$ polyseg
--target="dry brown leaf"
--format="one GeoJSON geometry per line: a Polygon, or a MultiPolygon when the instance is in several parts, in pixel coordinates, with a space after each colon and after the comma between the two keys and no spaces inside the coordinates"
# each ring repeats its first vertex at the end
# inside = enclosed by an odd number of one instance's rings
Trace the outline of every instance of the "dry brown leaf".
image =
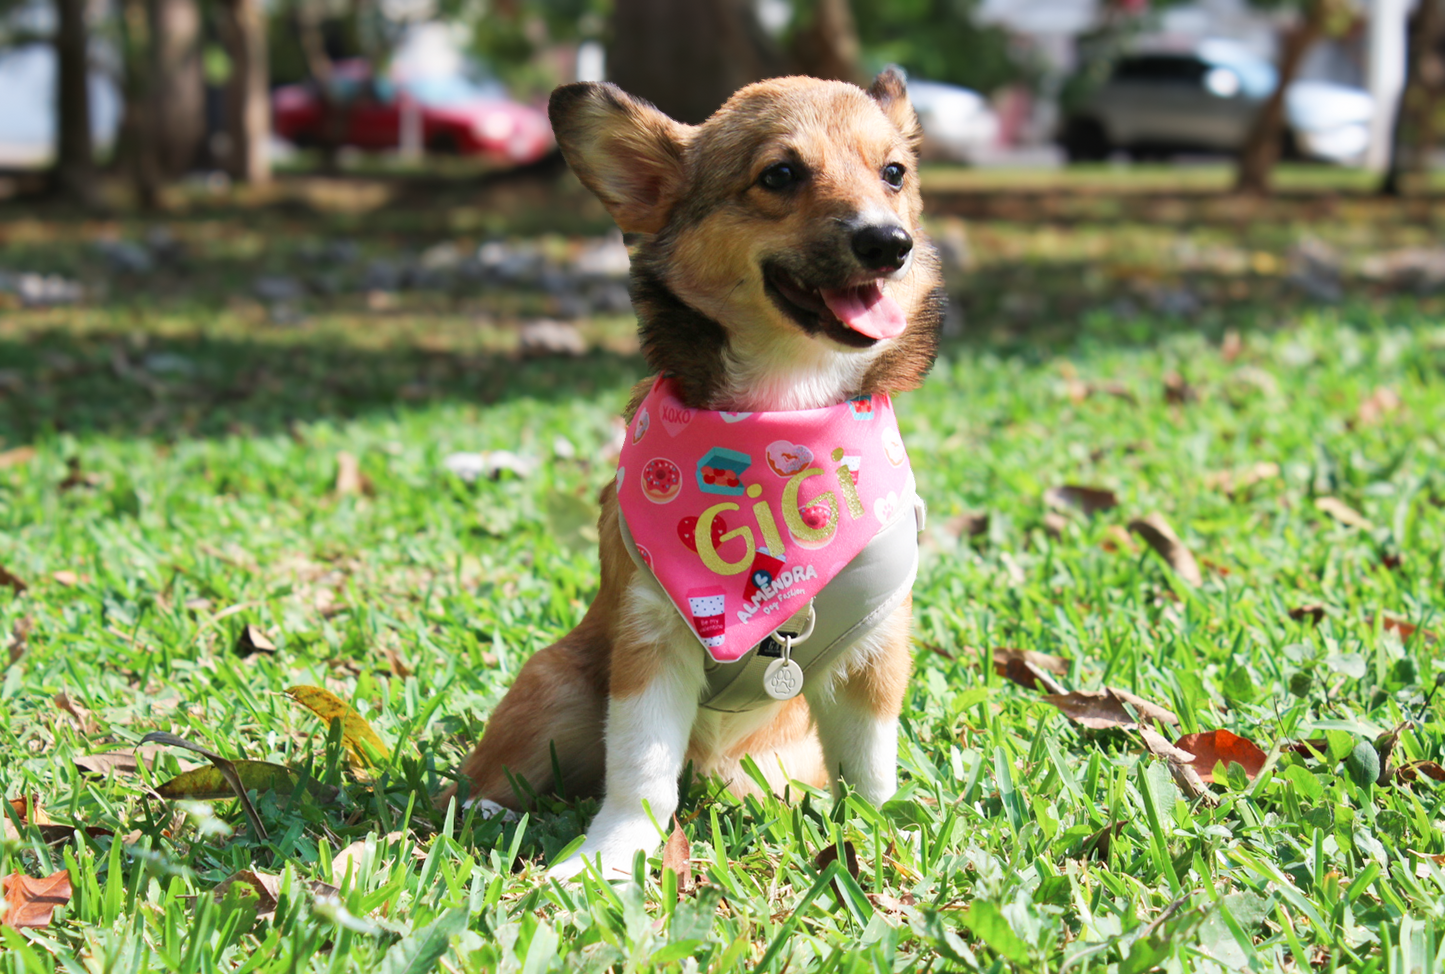
{"type": "MultiPolygon", "coordinates": [[[[1042,689],[1049,693],[1058,694],[1067,693],[1066,689],[1048,674],[1067,675],[1071,663],[1061,658],[1032,650],[1000,647],[993,650],[993,665],[997,674],[1027,689],[1042,689]]],[[[980,659],[984,654],[976,651],[980,659]]]]}
{"type": "Polygon", "coordinates": [[[1125,704],[1131,705],[1143,720],[1155,720],[1174,726],[1179,720],[1173,713],[1162,707],[1126,691],[1106,687],[1098,691],[1075,691],[1065,694],[1046,695],[1041,699],[1053,705],[1075,722],[1092,729],[1136,729],[1139,725],[1126,709],[1125,704]]]}
{"type": "Polygon", "coordinates": [[[350,452],[342,451],[337,454],[338,471],[334,490],[338,496],[357,495],[370,495],[374,493],[374,487],[369,477],[361,471],[358,458],[350,452]]]}
{"type": "Polygon", "coordinates": [[[403,679],[412,675],[414,671],[400,656],[392,647],[383,647],[383,655],[387,661],[390,672],[395,676],[403,679]]]}
{"type": "Polygon", "coordinates": [[[1263,770],[1267,754],[1251,741],[1227,730],[1219,729],[1211,731],[1183,735],[1175,743],[1176,747],[1194,756],[1190,763],[1203,781],[1214,784],[1213,771],[1216,763],[1223,763],[1226,767],[1232,763],[1239,763],[1244,769],[1247,777],[1252,780],[1263,770]]]}
{"type": "Polygon", "coordinates": [[[1373,425],[1385,417],[1398,411],[1403,404],[1399,396],[1391,387],[1383,386],[1374,389],[1371,394],[1360,403],[1356,413],[1356,422],[1362,426],[1373,425]]]}
{"type": "Polygon", "coordinates": [[[274,913],[279,902],[281,879],[279,875],[248,869],[239,871],[218,884],[212,893],[218,902],[223,900],[230,889],[235,885],[239,884],[252,890],[257,897],[256,912],[258,918],[263,918],[274,913]]]}
{"type": "Polygon", "coordinates": [[[59,570],[51,574],[51,579],[58,584],[67,587],[74,587],[80,584],[90,581],[90,576],[83,574],[78,574],[69,570],[59,570]]]}
{"type": "Polygon", "coordinates": [[[1401,722],[1388,731],[1379,736],[1374,743],[1379,759],[1379,772],[1376,783],[1382,786],[1388,784],[1396,769],[1392,768],[1390,763],[1393,751],[1398,742],[1400,734],[1410,726],[1410,722],[1401,722]]]}
{"type": "Polygon", "coordinates": [[[90,711],[70,698],[68,694],[62,692],[55,697],[54,701],[57,706],[74,720],[77,726],[85,735],[90,736],[98,734],[100,730],[100,726],[90,711]]]}
{"type": "Polygon", "coordinates": [[[1111,554],[1124,551],[1132,554],[1137,551],[1137,546],[1129,532],[1118,524],[1110,525],[1105,529],[1104,536],[1100,543],[1101,549],[1111,554]]]}
{"type": "Polygon", "coordinates": [[[1398,781],[1415,781],[1422,775],[1436,781],[1445,782],[1445,768],[1435,761],[1418,761],[1396,768],[1394,773],[1398,781]]]}
{"type": "Polygon", "coordinates": [[[1362,514],[1338,499],[1329,496],[1315,498],[1314,505],[1317,509],[1344,524],[1368,530],[1373,527],[1372,522],[1362,514]]]}
{"type": "Polygon", "coordinates": [[[248,624],[241,630],[234,648],[235,654],[243,659],[259,653],[274,654],[278,649],[258,626],[248,624]]]}
{"type": "Polygon", "coordinates": [[[1309,620],[1312,624],[1317,625],[1326,617],[1326,610],[1324,606],[1319,604],[1309,604],[1289,610],[1288,615],[1292,620],[1299,621],[1309,620]]]}
{"type": "Polygon", "coordinates": [[[1101,860],[1107,860],[1113,837],[1117,835],[1128,822],[1124,820],[1119,820],[1101,829],[1087,837],[1082,844],[1081,851],[1085,858],[1092,857],[1101,860]]]}
{"type": "Polygon", "coordinates": [[[0,923],[14,928],[43,928],[51,923],[55,908],[68,904],[72,891],[68,870],[62,870],[37,880],[18,871],[3,879],[3,900],[7,910],[0,917],[0,923]]]}
{"type": "Polygon", "coordinates": [[[1281,744],[1281,751],[1293,753],[1310,760],[1319,760],[1327,756],[1329,752],[1328,741],[1322,738],[1299,741],[1292,741],[1281,744]]]}
{"type": "MultiPolygon", "coordinates": [[[[839,846],[835,843],[822,848],[814,858],[814,868],[821,871],[834,861],[840,858],[839,846]]],[[[851,842],[844,840],[842,854],[845,869],[855,880],[859,874],[859,866],[855,848],[851,842]]]]}
{"type": "Polygon", "coordinates": [[[1140,732],[1148,750],[1155,755],[1165,759],[1172,778],[1189,801],[1205,801],[1213,806],[1214,802],[1205,785],[1192,765],[1195,755],[1170,743],[1167,739],[1149,727],[1140,727],[1140,732]]]}
{"type": "Polygon", "coordinates": [[[33,620],[31,616],[27,615],[20,618],[15,625],[7,641],[6,648],[8,660],[7,665],[12,665],[24,655],[28,644],[28,637],[33,627],[33,620]]]}
{"type": "Polygon", "coordinates": [[[1164,397],[1166,402],[1172,405],[1180,405],[1197,401],[1199,397],[1198,391],[1179,373],[1171,371],[1164,376],[1163,381],[1164,397]]]}
{"type": "Polygon", "coordinates": [[[1199,567],[1193,555],[1178,537],[1162,515],[1155,511],[1144,518],[1132,520],[1129,525],[1130,530],[1140,535],[1174,570],[1188,584],[1196,587],[1202,584],[1203,578],[1199,567]]]}
{"type": "Polygon", "coordinates": [[[1057,539],[1062,536],[1069,523],[1067,518],[1054,511],[1046,511],[1041,521],[1045,532],[1049,537],[1057,539]]]}
{"type": "Polygon", "coordinates": [[[947,523],[947,531],[955,537],[979,537],[988,531],[991,516],[986,512],[965,512],[950,519],[947,523]]]}
{"type": "MultiPolygon", "coordinates": [[[[117,774],[131,775],[139,774],[142,762],[147,769],[153,769],[158,758],[167,751],[157,745],[142,745],[133,750],[120,750],[72,757],[72,761],[80,771],[102,777],[113,771],[117,774]]],[[[175,759],[180,772],[192,770],[201,765],[182,759],[175,759]]]]}
{"type": "Polygon", "coordinates": [[[2,565],[0,565],[0,586],[11,588],[16,596],[24,594],[28,588],[27,584],[21,579],[9,571],[2,565]]]}
{"type": "Polygon", "coordinates": [[[1044,494],[1044,501],[1051,508],[1062,511],[1076,510],[1090,516],[1117,507],[1119,502],[1116,494],[1112,491],[1102,488],[1082,485],[1068,484],[1047,489],[1044,494]]]}
{"type": "Polygon", "coordinates": [[[23,465],[33,459],[37,453],[36,448],[29,446],[21,446],[0,452],[0,469],[23,465]]]}
{"type": "MultiPolygon", "coordinates": [[[[367,839],[360,839],[353,842],[335,855],[332,860],[332,876],[339,882],[343,881],[349,871],[354,878],[362,864],[367,845],[367,839]]],[[[387,843],[398,843],[405,838],[405,833],[398,831],[393,831],[378,838],[375,843],[378,849],[387,843]]]]}
{"type": "Polygon", "coordinates": [[[662,865],[664,870],[671,869],[676,874],[678,892],[683,893],[690,891],[693,885],[690,843],[685,834],[679,821],[674,815],[674,829],[667,840],[663,850],[662,865]]]}
{"type": "Polygon", "coordinates": [[[915,907],[916,900],[911,892],[904,892],[901,896],[896,898],[886,893],[866,893],[867,898],[874,907],[887,915],[899,915],[904,913],[907,908],[915,907]]]}
{"type": "MultiPolygon", "coordinates": [[[[1380,613],[1379,618],[1382,629],[1396,633],[1403,642],[1407,641],[1418,632],[1424,642],[1432,645],[1438,642],[1438,636],[1431,630],[1422,628],[1405,620],[1387,613],[1380,613]]],[[[1376,617],[1372,615],[1367,617],[1367,621],[1373,626],[1376,617]]]]}
{"type": "Polygon", "coordinates": [[[1282,470],[1277,463],[1266,461],[1259,461],[1248,467],[1233,471],[1218,471],[1207,474],[1204,479],[1205,486],[1211,489],[1220,490],[1233,497],[1258,483],[1278,478],[1282,470]]]}

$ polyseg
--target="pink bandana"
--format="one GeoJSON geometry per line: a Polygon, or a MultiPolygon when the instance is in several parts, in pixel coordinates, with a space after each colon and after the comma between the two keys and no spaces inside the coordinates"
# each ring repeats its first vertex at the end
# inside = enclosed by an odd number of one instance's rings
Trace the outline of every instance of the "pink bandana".
{"type": "Polygon", "coordinates": [[[855,557],[910,498],[912,473],[888,396],[863,396],[836,406],[809,410],[741,413],[692,409],[682,405],[670,380],[659,378],[635,415],[619,459],[617,482],[620,508],[641,556],[715,661],[735,662],[807,603],[855,557]]]}

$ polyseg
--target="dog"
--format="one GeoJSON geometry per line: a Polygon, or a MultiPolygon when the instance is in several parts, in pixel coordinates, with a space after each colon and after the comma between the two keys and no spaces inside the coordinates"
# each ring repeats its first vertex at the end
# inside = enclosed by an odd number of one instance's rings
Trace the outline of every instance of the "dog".
{"type": "MultiPolygon", "coordinates": [[[[660,458],[640,470],[623,456],[618,480],[600,493],[600,589],[580,625],[526,662],[460,770],[459,797],[493,812],[523,808],[518,779],[534,790],[603,798],[580,851],[549,871],[563,880],[594,866],[609,880],[629,876],[636,852],[654,852],[678,803],[679,777],[688,763],[742,795],[759,788],[743,767],[748,755],[776,793],[792,779],[881,803],[896,791],[897,721],[910,672],[911,591],[918,529],[908,509],[886,583],[896,588],[860,622],[801,606],[812,572],[847,527],[898,517],[911,498],[895,489],[866,505],[858,492],[902,455],[902,442],[884,430],[886,461],[844,456],[838,443],[836,485],[804,503],[799,489],[833,483],[832,462],[816,448],[768,451],[769,470],[756,451],[718,448],[685,471],[660,458]],[[683,597],[665,590],[649,559],[670,533],[721,567],[715,595],[683,597]],[[718,662],[745,618],[766,628],[751,657],[718,662]],[[710,505],[702,522],[675,518],[681,485],[710,505]],[[808,669],[796,660],[815,624],[833,643],[808,669]],[[733,706],[709,706],[712,683],[746,671],[754,676],[733,680],[733,706]],[[766,480],[787,501],[756,501],[757,526],[735,527],[766,480]],[[628,490],[651,492],[626,514],[628,490]],[[768,696],[757,693],[765,663],[768,696]]],[[[629,437],[640,463],[682,422],[746,425],[779,416],[827,415],[849,437],[890,408],[891,395],[918,387],[934,361],[944,302],[938,259],[922,228],[917,156],[921,133],[901,72],[889,68],[866,89],[842,82],[788,76],[745,86],[701,126],[683,125],[609,83],[560,86],[550,98],[550,118],[565,160],[633,243],[630,286],[644,358],[660,379],[639,385],[628,411],[629,437]]]]}

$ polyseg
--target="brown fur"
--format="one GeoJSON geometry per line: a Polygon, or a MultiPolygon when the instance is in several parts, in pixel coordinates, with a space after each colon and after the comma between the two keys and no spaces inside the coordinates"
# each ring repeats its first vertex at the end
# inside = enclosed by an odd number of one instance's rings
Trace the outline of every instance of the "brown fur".
{"type": "MultiPolygon", "coordinates": [[[[797,278],[818,287],[851,286],[859,273],[848,257],[846,220],[863,211],[893,214],[916,238],[908,275],[888,285],[910,322],[832,401],[863,393],[896,393],[917,387],[933,361],[942,306],[938,261],[919,224],[921,205],[915,168],[918,125],[899,77],[885,72],[867,92],[849,84],[785,77],[743,88],[702,126],[683,126],[609,85],[567,85],[553,94],[551,112],[559,142],[573,170],[601,199],[624,231],[643,235],[634,254],[631,288],[649,367],[675,377],[689,406],[740,409],[737,372],[745,373],[754,349],[828,342],[783,316],[765,295],[759,268],[779,261],[797,278]],[[759,186],[760,172],[780,161],[805,167],[812,178],[795,192],[780,195],[759,186]],[[879,179],[879,168],[898,158],[908,163],[903,188],[894,191],[879,179]]],[[[597,597],[579,627],[529,660],[489,722],[486,734],[462,767],[463,793],[520,809],[509,775],[523,778],[537,791],[563,787],[570,796],[596,793],[604,781],[606,702],[638,695],[658,676],[667,654],[702,652],[691,638],[680,644],[641,640],[622,623],[635,568],[621,540],[615,491],[609,484],[601,493],[601,581],[597,597]],[[552,746],[564,780],[553,781],[552,746]]],[[[790,777],[820,785],[828,780],[807,704],[799,698],[777,707],[755,728],[738,723],[732,740],[695,729],[686,754],[700,771],[722,774],[739,793],[754,788],[738,766],[750,754],[777,788],[790,777]]],[[[897,717],[910,670],[905,604],[886,645],[837,679],[835,697],[856,712],[897,717]]],[[[651,383],[634,390],[629,417],[651,383]]]]}

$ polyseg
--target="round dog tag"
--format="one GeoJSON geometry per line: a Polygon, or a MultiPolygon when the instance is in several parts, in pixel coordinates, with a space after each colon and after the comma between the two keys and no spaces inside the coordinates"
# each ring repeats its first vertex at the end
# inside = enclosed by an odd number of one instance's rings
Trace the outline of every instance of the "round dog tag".
{"type": "Polygon", "coordinates": [[[803,685],[804,677],[802,668],[790,659],[777,659],[770,663],[765,672],[763,680],[765,690],[769,696],[780,701],[788,700],[798,695],[803,685]]]}

